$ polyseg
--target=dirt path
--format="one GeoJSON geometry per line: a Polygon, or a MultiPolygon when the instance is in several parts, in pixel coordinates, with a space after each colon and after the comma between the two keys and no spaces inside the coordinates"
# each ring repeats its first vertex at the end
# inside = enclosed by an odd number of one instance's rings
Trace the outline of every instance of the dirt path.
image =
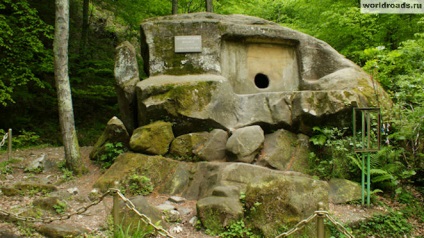
{"type": "MultiPolygon", "coordinates": [[[[13,152],[12,157],[17,163],[8,164],[8,168],[0,167],[0,187],[9,187],[18,182],[25,183],[42,183],[55,185],[59,190],[53,194],[66,199],[66,209],[65,214],[74,212],[78,209],[92,203],[89,198],[96,180],[103,172],[101,168],[87,158],[92,147],[82,147],[81,151],[83,160],[90,172],[80,177],[73,177],[69,180],[64,179],[64,172],[58,168],[58,164],[63,163],[64,157],[63,147],[50,147],[37,149],[17,150],[13,152]],[[29,173],[24,171],[29,163],[44,155],[47,162],[45,169],[40,173],[29,173]]],[[[61,221],[53,221],[53,226],[64,225],[68,227],[76,227],[84,229],[90,236],[86,235],[82,237],[111,237],[111,216],[112,200],[111,196],[107,196],[103,201],[83,213],[61,221]]],[[[188,237],[203,238],[213,237],[195,229],[190,221],[196,214],[196,201],[186,201],[180,204],[173,204],[178,211],[182,214],[179,222],[170,224],[169,232],[176,238],[188,237]]],[[[381,206],[368,209],[355,205],[338,205],[330,204],[330,214],[339,221],[343,223],[359,222],[377,213],[384,213],[385,209],[381,206]]],[[[34,201],[47,196],[39,192],[28,193],[10,196],[0,193],[0,208],[13,214],[26,215],[26,211],[33,206],[34,201]]],[[[0,213],[0,237],[45,237],[35,232],[43,223],[35,223],[33,228],[23,223],[9,222],[0,213]]],[[[146,197],[150,204],[157,205],[165,203],[169,196],[161,194],[153,193],[146,197]]],[[[0,165],[4,164],[7,159],[7,155],[3,150],[0,154],[0,165]]],[[[61,217],[57,214],[52,214],[51,217],[61,217]]],[[[37,219],[40,214],[32,214],[37,219]]]]}
{"type": "MultiPolygon", "coordinates": [[[[7,173],[0,173],[0,187],[10,187],[19,182],[24,183],[38,183],[55,185],[58,189],[53,196],[66,197],[66,210],[64,214],[74,212],[81,208],[94,203],[89,198],[93,189],[93,185],[97,179],[103,173],[102,169],[90,160],[88,156],[92,147],[82,147],[81,150],[83,160],[90,172],[80,177],[73,177],[69,180],[64,179],[64,172],[58,168],[58,164],[63,163],[64,157],[63,147],[53,147],[36,149],[20,150],[14,151],[12,155],[13,160],[19,162],[10,164],[7,173]],[[44,155],[48,166],[40,173],[28,173],[24,171],[30,163],[44,155]]],[[[65,225],[69,227],[77,227],[82,228],[95,237],[111,237],[111,222],[112,196],[106,196],[104,200],[87,211],[82,214],[73,216],[69,219],[58,221],[54,221],[52,225],[65,225]]],[[[185,212],[181,216],[181,222],[172,224],[169,229],[173,236],[177,238],[182,237],[211,237],[196,230],[189,222],[196,214],[195,201],[185,201],[184,203],[178,204],[173,204],[177,210],[185,212]]],[[[33,207],[34,201],[44,197],[42,193],[28,194],[22,194],[15,196],[7,196],[0,193],[0,208],[7,212],[25,217],[32,217],[38,219],[37,215],[30,216],[30,215],[25,216],[27,209],[33,207]]],[[[0,237],[7,235],[14,235],[17,237],[28,237],[30,233],[32,237],[45,237],[34,232],[44,223],[28,223],[35,226],[31,228],[27,226],[5,221],[5,217],[0,215],[0,237]]],[[[165,203],[169,196],[153,193],[146,197],[149,203],[156,206],[165,203]]],[[[0,163],[7,161],[7,154],[3,151],[0,155],[0,163]]],[[[58,218],[61,215],[53,214],[46,217],[58,218]]]]}

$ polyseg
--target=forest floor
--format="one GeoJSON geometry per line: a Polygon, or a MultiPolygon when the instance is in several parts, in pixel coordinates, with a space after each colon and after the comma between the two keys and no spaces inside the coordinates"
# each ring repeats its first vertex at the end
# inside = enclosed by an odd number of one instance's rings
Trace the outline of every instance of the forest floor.
{"type": "MultiPolygon", "coordinates": [[[[0,188],[10,187],[17,183],[45,183],[54,185],[59,189],[54,193],[66,198],[66,206],[61,207],[61,214],[50,213],[47,217],[52,218],[66,218],[65,214],[74,213],[80,208],[93,203],[89,198],[94,184],[104,171],[95,163],[89,160],[90,147],[81,147],[83,162],[88,167],[89,173],[79,177],[72,176],[66,180],[64,171],[59,169],[58,164],[63,163],[64,157],[63,147],[47,147],[34,149],[14,150],[11,157],[19,162],[9,164],[7,169],[0,167],[0,188]],[[48,165],[41,173],[24,172],[30,163],[44,155],[48,165]]],[[[35,200],[45,197],[41,192],[28,192],[14,196],[7,196],[0,192],[0,237],[46,237],[37,232],[42,232],[43,227],[52,226],[67,228],[72,227],[84,230],[86,234],[79,237],[112,237],[112,226],[111,220],[112,196],[107,196],[99,203],[91,207],[84,213],[75,215],[67,219],[55,221],[48,224],[17,221],[9,218],[5,213],[22,217],[30,217],[26,211],[32,208],[35,200]]],[[[196,216],[196,201],[185,200],[185,202],[173,205],[177,211],[183,211],[178,223],[171,223],[168,232],[176,238],[188,237],[201,238],[213,237],[205,234],[203,230],[197,230],[190,220],[196,216]]],[[[386,208],[382,206],[375,206],[369,209],[358,205],[340,205],[330,204],[330,215],[342,223],[355,223],[368,218],[375,214],[386,213],[386,208]]],[[[154,192],[146,197],[150,204],[155,206],[166,203],[170,196],[154,192]]],[[[414,237],[424,236],[424,224],[414,221],[410,222],[415,225],[414,237]]],[[[4,165],[8,155],[3,150],[0,154],[0,164],[4,165]]],[[[45,218],[45,214],[36,214],[34,219],[45,218]]],[[[394,207],[397,204],[389,204],[394,207]]]]}

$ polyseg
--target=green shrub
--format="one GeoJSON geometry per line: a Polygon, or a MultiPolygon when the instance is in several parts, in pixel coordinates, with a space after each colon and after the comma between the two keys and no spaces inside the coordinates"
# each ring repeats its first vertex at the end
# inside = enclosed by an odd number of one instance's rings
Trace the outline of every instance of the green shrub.
{"type": "Polygon", "coordinates": [[[219,234],[219,237],[226,238],[241,238],[248,237],[250,238],[259,237],[259,236],[253,233],[250,228],[246,227],[246,226],[243,220],[239,220],[231,224],[225,228],[225,231],[219,234]]]}
{"type": "Polygon", "coordinates": [[[151,181],[148,177],[136,174],[134,174],[129,177],[127,184],[129,192],[135,195],[147,195],[151,193],[153,191],[154,187],[151,181]]]}
{"type": "Polygon", "coordinates": [[[353,152],[352,143],[353,143],[351,138],[345,135],[347,131],[347,128],[343,129],[333,128],[327,128],[313,127],[314,134],[310,139],[313,145],[313,151],[309,155],[309,163],[310,173],[323,179],[338,178],[342,178],[351,179],[355,177],[359,178],[360,170],[360,165],[359,167],[357,155],[353,152]]]}
{"type": "Polygon", "coordinates": [[[67,204],[65,202],[61,201],[60,200],[57,204],[53,205],[53,207],[55,210],[57,214],[64,214],[67,208],[67,204]]]}
{"type": "Polygon", "coordinates": [[[138,238],[151,237],[151,235],[153,235],[155,231],[153,227],[151,226],[147,226],[143,229],[140,224],[140,222],[139,222],[136,229],[134,230],[131,229],[131,225],[125,228],[122,225],[118,226],[118,231],[115,237],[118,238],[129,238],[136,237],[138,238]]]}
{"type": "Polygon", "coordinates": [[[393,237],[409,237],[409,235],[412,230],[412,226],[404,216],[403,212],[391,212],[386,215],[379,215],[375,216],[370,220],[359,224],[358,227],[353,229],[355,237],[361,238],[362,237],[374,237],[378,238],[393,237]]]}
{"type": "Polygon", "coordinates": [[[100,157],[100,159],[99,164],[100,162],[102,168],[106,169],[110,167],[113,163],[117,156],[118,156],[124,152],[125,151],[124,148],[123,144],[120,142],[116,142],[118,143],[106,143],[104,152],[100,157]]]}

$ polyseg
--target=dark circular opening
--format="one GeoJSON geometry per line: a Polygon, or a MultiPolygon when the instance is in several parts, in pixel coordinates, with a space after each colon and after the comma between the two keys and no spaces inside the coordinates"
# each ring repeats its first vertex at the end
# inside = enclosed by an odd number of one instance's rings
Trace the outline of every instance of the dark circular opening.
{"type": "Polygon", "coordinates": [[[256,74],[254,81],[255,81],[255,85],[259,88],[267,88],[269,85],[269,79],[267,75],[261,73],[257,73],[259,74],[256,74]]]}

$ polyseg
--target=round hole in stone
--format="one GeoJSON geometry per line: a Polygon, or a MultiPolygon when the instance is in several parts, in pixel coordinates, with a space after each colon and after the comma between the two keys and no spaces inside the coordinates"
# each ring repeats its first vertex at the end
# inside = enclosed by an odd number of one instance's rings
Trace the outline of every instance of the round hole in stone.
{"type": "Polygon", "coordinates": [[[256,75],[254,79],[255,85],[259,88],[263,89],[268,87],[269,85],[269,79],[267,75],[260,73],[256,74],[256,75]]]}

